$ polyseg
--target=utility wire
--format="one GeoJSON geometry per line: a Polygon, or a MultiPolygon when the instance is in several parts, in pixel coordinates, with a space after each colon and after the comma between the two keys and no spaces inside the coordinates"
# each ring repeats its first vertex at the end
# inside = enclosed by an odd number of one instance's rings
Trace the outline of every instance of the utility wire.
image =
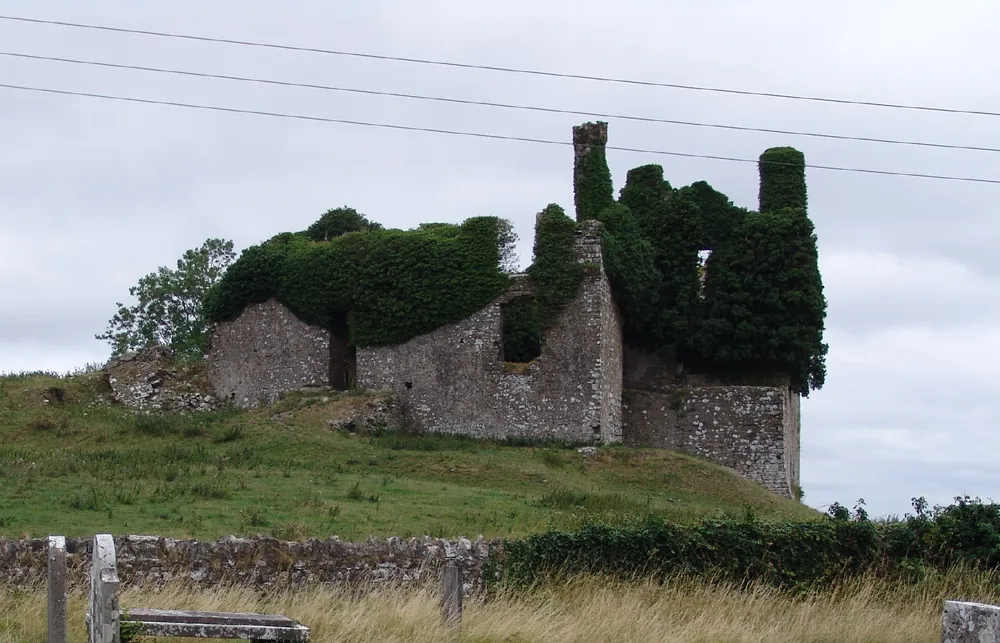
{"type": "Polygon", "coordinates": [[[666,88],[815,102],[958,114],[1000,117],[1000,112],[919,105],[913,105],[767,92],[661,82],[556,72],[533,69],[516,68],[397,56],[289,45],[156,31],[13,16],[0,15],[0,20],[14,21],[122,33],[264,48],[391,61],[518,74],[666,88]]]}
{"type": "Polygon", "coordinates": [[[403,93],[342,87],[239,76],[115,63],[59,57],[27,54],[18,52],[0,51],[0,56],[82,65],[216,79],[330,91],[438,102],[560,114],[566,114],[598,118],[614,119],[697,127],[809,137],[840,140],[985,152],[1000,153],[1000,148],[843,135],[710,123],[554,108],[403,93]]]}
{"type": "MultiPolygon", "coordinates": [[[[216,106],[74,91],[0,83],[0,88],[60,95],[96,98],[100,99],[231,113],[254,115],[319,122],[344,124],[369,127],[450,135],[551,145],[572,146],[572,142],[544,139],[434,128],[370,122],[315,116],[216,106]]],[[[834,171],[883,175],[990,184],[1000,184],[1000,180],[958,176],[928,174],[811,164],[806,168],[834,171]]],[[[610,150],[648,154],[757,164],[759,160],[733,157],[615,146],[605,146],[610,150]]],[[[767,161],[771,165],[791,165],[787,163],[767,161]]]]}

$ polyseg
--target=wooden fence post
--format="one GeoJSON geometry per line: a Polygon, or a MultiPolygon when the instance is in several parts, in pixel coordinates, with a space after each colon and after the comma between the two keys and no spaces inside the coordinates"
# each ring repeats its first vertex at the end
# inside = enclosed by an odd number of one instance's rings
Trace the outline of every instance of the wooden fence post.
{"type": "Polygon", "coordinates": [[[118,590],[119,582],[116,569],[116,557],[113,536],[106,534],[99,534],[94,537],[92,551],[91,588],[90,586],[88,618],[89,643],[120,643],[118,590]]]}
{"type": "Polygon", "coordinates": [[[48,643],[67,643],[67,579],[66,548],[65,537],[50,535],[48,539],[47,564],[47,586],[48,592],[47,615],[47,625],[48,643]]]}
{"type": "Polygon", "coordinates": [[[461,626],[463,589],[462,574],[458,567],[453,563],[449,563],[443,570],[441,580],[441,612],[443,622],[447,625],[456,627],[461,626]]]}

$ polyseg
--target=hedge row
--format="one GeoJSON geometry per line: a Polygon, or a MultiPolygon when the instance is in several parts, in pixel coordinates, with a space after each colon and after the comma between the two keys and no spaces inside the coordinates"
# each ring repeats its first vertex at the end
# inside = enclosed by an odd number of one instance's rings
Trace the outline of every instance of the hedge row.
{"type": "Polygon", "coordinates": [[[634,527],[588,526],[577,532],[550,531],[519,540],[510,540],[490,558],[490,572],[513,583],[528,583],[551,577],[595,573],[626,578],[659,578],[674,574],[699,574],[737,582],[760,581],[783,588],[827,582],[851,575],[872,572],[886,575],[922,573],[929,567],[943,570],[957,564],[984,569],[1000,567],[1000,506],[966,498],[956,498],[956,504],[927,512],[922,500],[915,501],[918,512],[899,521],[877,523],[870,521],[860,505],[852,517],[845,507],[833,505],[828,516],[820,520],[792,522],[763,522],[750,515],[742,521],[707,521],[692,525],[678,525],[654,518],[634,527]]]}

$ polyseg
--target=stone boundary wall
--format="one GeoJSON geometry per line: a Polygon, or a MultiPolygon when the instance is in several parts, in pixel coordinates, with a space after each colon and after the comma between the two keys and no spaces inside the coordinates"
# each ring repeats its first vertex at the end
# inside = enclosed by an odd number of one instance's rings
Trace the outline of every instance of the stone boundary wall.
{"type": "Polygon", "coordinates": [[[261,303],[249,304],[237,319],[217,324],[212,333],[211,344],[206,357],[209,369],[209,379],[218,396],[240,408],[250,409],[276,402],[283,393],[313,386],[327,387],[330,379],[330,335],[327,330],[304,323],[275,299],[261,303]]]}
{"type": "MultiPolygon", "coordinates": [[[[418,538],[404,539],[396,537],[351,543],[334,538],[324,540],[312,539],[302,542],[286,542],[264,537],[248,538],[227,537],[215,542],[171,539],[152,536],[120,536],[115,538],[118,573],[123,585],[159,586],[176,581],[207,587],[230,583],[247,585],[261,589],[317,584],[354,585],[403,583],[414,584],[437,580],[444,562],[455,563],[461,571],[465,593],[477,591],[483,587],[483,565],[492,548],[499,548],[501,541],[418,538]]],[[[0,584],[25,587],[45,583],[47,564],[47,538],[18,540],[0,539],[0,584]]],[[[90,573],[92,538],[66,538],[69,584],[74,587],[86,587],[90,573]]]]}

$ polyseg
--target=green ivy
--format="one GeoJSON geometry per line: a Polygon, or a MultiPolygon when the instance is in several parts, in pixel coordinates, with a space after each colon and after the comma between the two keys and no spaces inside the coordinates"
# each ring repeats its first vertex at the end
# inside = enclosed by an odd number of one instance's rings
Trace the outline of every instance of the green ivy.
{"type": "Polygon", "coordinates": [[[642,233],[640,226],[630,208],[620,202],[604,210],[600,215],[604,264],[614,298],[621,314],[624,339],[632,345],[654,350],[659,342],[658,327],[662,309],[659,299],[662,282],[652,244],[642,233]]]}
{"type": "Polygon", "coordinates": [[[651,164],[634,168],[628,171],[625,185],[620,192],[619,203],[629,208],[643,233],[649,235],[649,227],[655,214],[672,191],[669,183],[664,180],[663,169],[660,165],[651,164]]]}
{"type": "Polygon", "coordinates": [[[823,385],[825,378],[825,357],[829,346],[822,342],[826,305],[819,269],[813,225],[801,209],[785,209],[778,212],[750,213],[738,228],[734,240],[716,250],[709,261],[706,285],[706,312],[697,341],[699,353],[718,372],[736,375],[752,373],[787,373],[794,391],[804,394],[823,385]]]}
{"type": "Polygon", "coordinates": [[[599,122],[585,124],[574,128],[574,144],[579,150],[575,158],[574,169],[574,195],[577,221],[596,219],[603,210],[614,203],[613,184],[606,158],[605,146],[607,123],[599,122]]]}
{"type": "Polygon", "coordinates": [[[805,394],[824,385],[828,346],[823,341],[826,306],[818,264],[815,233],[806,212],[805,163],[802,153],[790,147],[769,149],[760,158],[760,214],[735,206],[730,199],[703,181],[672,190],[659,165],[646,165],[630,169],[618,202],[609,205],[610,179],[603,150],[607,131],[591,122],[573,130],[575,145],[590,144],[586,155],[578,156],[575,175],[578,219],[601,219],[605,266],[622,318],[625,341],[647,350],[676,354],[690,369],[741,382],[764,380],[775,375],[789,375],[793,390],[805,394]],[[712,250],[703,289],[698,257],[699,250],[712,250]]]}
{"type": "Polygon", "coordinates": [[[696,331],[695,321],[699,313],[700,302],[699,295],[701,281],[698,270],[698,259],[701,212],[696,201],[687,192],[675,191],[654,210],[648,229],[649,238],[653,248],[656,266],[662,276],[658,297],[661,309],[655,333],[662,347],[674,350],[683,349],[696,331]]]}
{"type": "Polygon", "coordinates": [[[475,217],[458,226],[439,224],[407,231],[377,229],[347,233],[319,243],[299,234],[284,234],[246,250],[230,268],[221,282],[206,295],[205,308],[210,321],[234,320],[248,304],[275,298],[304,322],[333,330],[346,315],[352,345],[367,346],[400,343],[449,323],[456,322],[485,307],[508,288],[509,278],[502,265],[510,259],[515,238],[509,222],[493,217],[475,217]]]}
{"type": "Polygon", "coordinates": [[[759,211],[764,212],[778,211],[787,208],[796,208],[804,210],[807,208],[807,195],[805,177],[805,162],[803,153],[791,147],[778,147],[766,150],[760,157],[758,165],[760,177],[759,192],[759,211]]]}
{"type": "Polygon", "coordinates": [[[585,274],[585,267],[578,261],[575,243],[577,231],[577,224],[566,215],[564,210],[556,204],[549,204],[536,218],[534,249],[534,263],[527,269],[534,286],[534,300],[536,304],[538,322],[543,328],[549,326],[559,314],[579,293],[585,274]]]}
{"type": "Polygon", "coordinates": [[[736,207],[725,194],[717,191],[704,181],[698,181],[679,190],[693,201],[699,208],[699,240],[698,245],[700,250],[711,250],[729,241],[732,237],[736,228],[748,212],[745,208],[736,207]]]}

